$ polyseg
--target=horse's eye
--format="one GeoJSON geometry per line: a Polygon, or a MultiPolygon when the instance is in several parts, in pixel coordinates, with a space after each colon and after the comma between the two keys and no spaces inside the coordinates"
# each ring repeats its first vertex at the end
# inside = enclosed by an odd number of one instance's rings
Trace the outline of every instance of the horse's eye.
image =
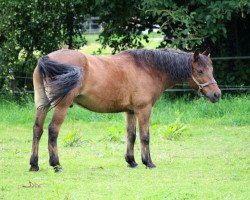
{"type": "Polygon", "coordinates": [[[200,69],[197,70],[198,75],[202,75],[203,73],[204,72],[200,69]]]}

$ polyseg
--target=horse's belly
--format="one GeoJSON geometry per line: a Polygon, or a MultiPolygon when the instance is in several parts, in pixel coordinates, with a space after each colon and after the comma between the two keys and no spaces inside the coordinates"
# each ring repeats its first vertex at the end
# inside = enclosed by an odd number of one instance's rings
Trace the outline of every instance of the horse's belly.
{"type": "Polygon", "coordinates": [[[114,113],[127,111],[132,110],[132,108],[128,103],[123,100],[114,100],[107,98],[109,97],[104,98],[106,97],[100,98],[102,97],[98,97],[90,98],[92,97],[87,97],[84,95],[80,95],[74,99],[74,103],[89,110],[96,112],[105,113],[114,113]]]}

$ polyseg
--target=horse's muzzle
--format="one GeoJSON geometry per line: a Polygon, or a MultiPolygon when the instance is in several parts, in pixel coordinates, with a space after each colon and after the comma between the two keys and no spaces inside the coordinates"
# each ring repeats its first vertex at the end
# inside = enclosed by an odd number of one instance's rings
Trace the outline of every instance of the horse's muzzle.
{"type": "Polygon", "coordinates": [[[219,101],[221,97],[221,91],[220,90],[216,92],[210,92],[207,94],[206,95],[207,98],[213,103],[215,103],[219,101]]]}

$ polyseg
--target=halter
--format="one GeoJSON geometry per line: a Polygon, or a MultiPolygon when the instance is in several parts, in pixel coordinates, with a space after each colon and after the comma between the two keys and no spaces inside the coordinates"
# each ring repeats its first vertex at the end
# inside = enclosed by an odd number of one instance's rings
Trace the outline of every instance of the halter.
{"type": "Polygon", "coordinates": [[[211,85],[216,84],[218,83],[214,80],[210,82],[204,83],[202,84],[197,81],[194,77],[193,75],[192,78],[197,85],[199,89],[198,90],[198,95],[201,95],[201,90],[205,87],[211,85]]]}

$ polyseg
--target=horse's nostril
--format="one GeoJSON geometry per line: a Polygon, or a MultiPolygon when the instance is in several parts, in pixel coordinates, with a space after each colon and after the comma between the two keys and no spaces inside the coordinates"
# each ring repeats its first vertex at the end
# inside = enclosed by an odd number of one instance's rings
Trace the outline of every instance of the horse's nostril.
{"type": "Polygon", "coordinates": [[[214,92],[214,97],[217,99],[221,98],[220,97],[220,93],[216,92],[214,92]]]}

